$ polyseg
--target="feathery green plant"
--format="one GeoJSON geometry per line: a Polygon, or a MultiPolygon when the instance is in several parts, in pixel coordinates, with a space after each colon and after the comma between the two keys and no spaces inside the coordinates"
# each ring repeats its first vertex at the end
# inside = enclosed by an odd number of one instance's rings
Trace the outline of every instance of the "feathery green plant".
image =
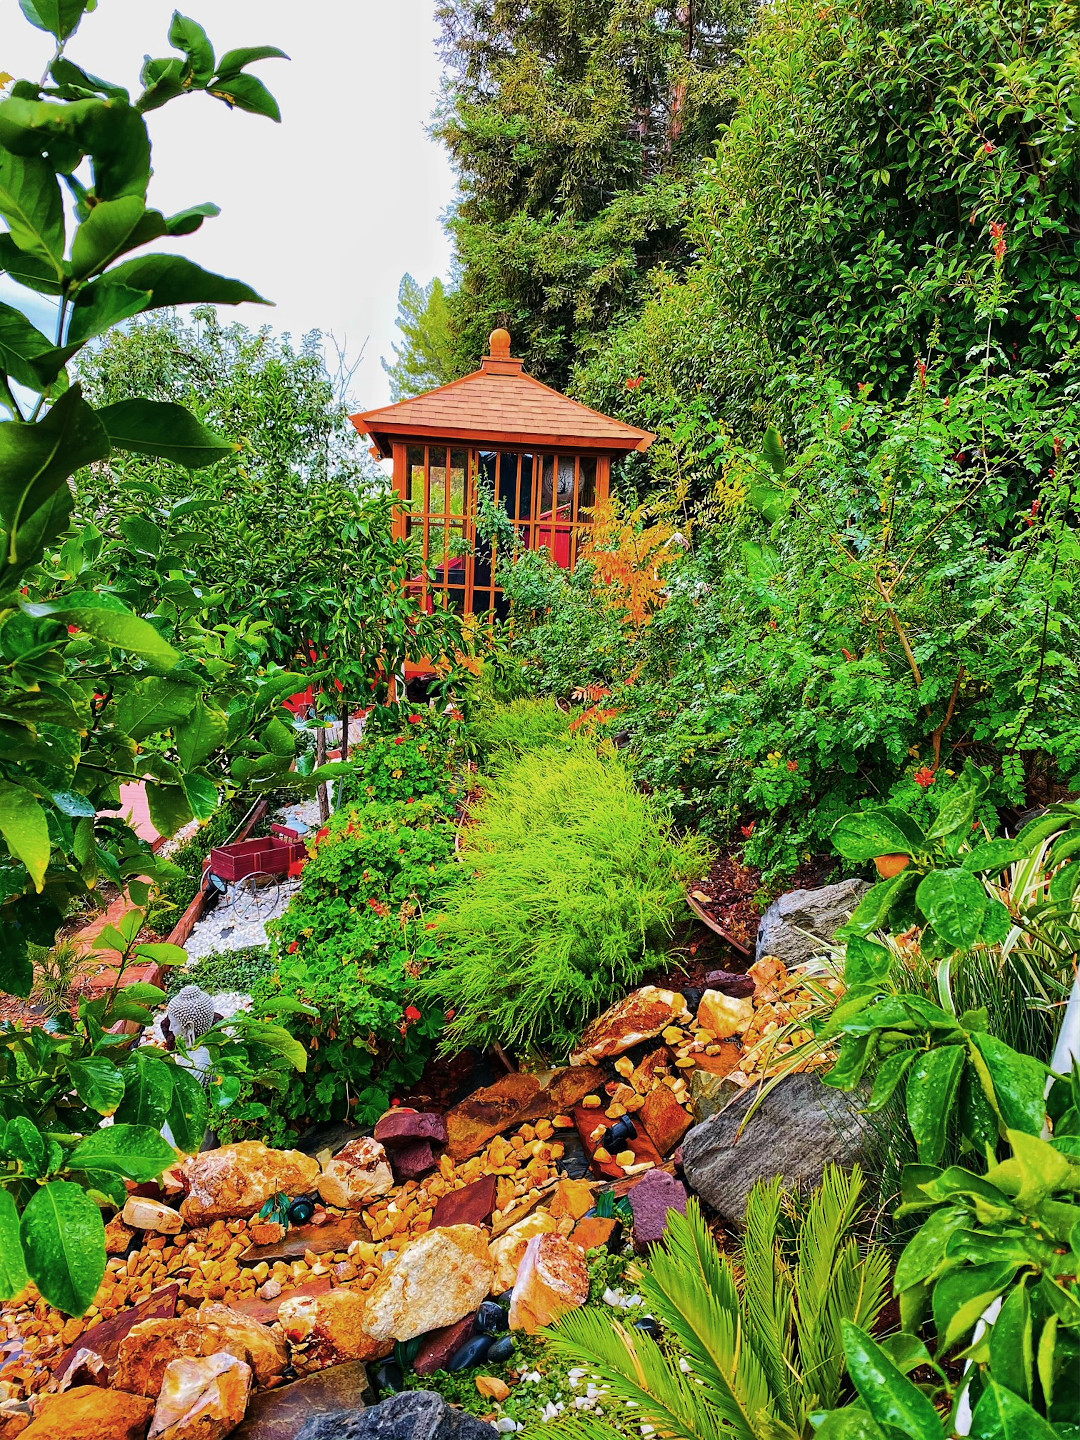
{"type": "Polygon", "coordinates": [[[455,1012],[443,1042],[448,1050],[497,1041],[524,1047],[537,1042],[553,1053],[567,1053],[587,1022],[640,980],[686,907],[685,885],[704,870],[704,844],[696,837],[677,839],[666,811],[638,791],[627,768],[616,757],[599,758],[594,747],[580,740],[527,754],[491,782],[467,836],[463,859],[476,878],[454,892],[437,924],[441,960],[423,984],[424,992],[455,1012]]]}
{"type": "Polygon", "coordinates": [[[496,775],[531,751],[569,741],[571,716],[560,708],[554,699],[546,697],[522,697],[506,702],[494,700],[482,705],[472,719],[471,729],[481,757],[481,767],[487,774],[496,775]]]}
{"type": "MultiPolygon", "coordinates": [[[[592,1307],[570,1312],[546,1333],[557,1356],[588,1367],[608,1388],[604,1404],[632,1404],[639,1419],[668,1440],[801,1440],[811,1435],[810,1412],[837,1405],[845,1372],[842,1325],[846,1319],[870,1330],[884,1305],[889,1275],[888,1257],[879,1248],[864,1249],[856,1236],[864,1179],[857,1166],[849,1173],[830,1166],[804,1206],[783,1190],[779,1179],[757,1184],[748,1200],[740,1282],[736,1267],[718,1249],[695,1199],[690,1199],[686,1217],[670,1212],[666,1242],[653,1248],[637,1285],[647,1307],[674,1343],[668,1346],[592,1307]]],[[[611,1440],[612,1428],[599,1417],[580,1414],[557,1421],[552,1432],[568,1440],[611,1440]]]]}

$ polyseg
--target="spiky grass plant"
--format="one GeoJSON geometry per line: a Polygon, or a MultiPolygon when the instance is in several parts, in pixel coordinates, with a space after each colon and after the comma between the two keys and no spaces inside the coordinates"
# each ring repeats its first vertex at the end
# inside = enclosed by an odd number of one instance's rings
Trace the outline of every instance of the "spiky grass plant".
{"type": "MultiPolygon", "coordinates": [[[[653,1248],[637,1284],[648,1310],[664,1327],[661,1343],[592,1306],[569,1313],[547,1333],[556,1355],[593,1373],[607,1389],[602,1403],[607,1411],[630,1405],[635,1418],[665,1440],[802,1440],[811,1435],[810,1413],[837,1405],[846,1369],[841,1330],[844,1319],[871,1330],[885,1302],[890,1267],[883,1250],[863,1247],[856,1233],[864,1183],[861,1171],[829,1167],[804,1206],[783,1190],[779,1180],[757,1184],[748,1199],[744,1241],[738,1269],[719,1251],[694,1198],[685,1217],[670,1213],[666,1242],[653,1248]]],[[[604,1418],[579,1413],[550,1427],[567,1440],[608,1440],[616,1432],[604,1418]]]]}
{"type": "Polygon", "coordinates": [[[34,966],[34,978],[30,1002],[45,1016],[54,1017],[66,1009],[70,1001],[73,989],[85,970],[87,959],[85,952],[71,939],[61,939],[51,947],[30,946],[30,953],[34,966]]]}
{"type": "Polygon", "coordinates": [[[588,1021],[633,987],[660,955],[677,919],[688,915],[685,888],[706,866],[704,843],[694,837],[678,838],[664,809],[640,791],[618,757],[600,758],[589,743],[578,740],[526,754],[492,781],[467,833],[462,858],[475,878],[455,891],[437,926],[441,958],[424,983],[424,992],[455,1013],[444,1038],[447,1050],[499,1042],[520,1047],[539,1043],[553,1055],[566,1055],[588,1021]]]}

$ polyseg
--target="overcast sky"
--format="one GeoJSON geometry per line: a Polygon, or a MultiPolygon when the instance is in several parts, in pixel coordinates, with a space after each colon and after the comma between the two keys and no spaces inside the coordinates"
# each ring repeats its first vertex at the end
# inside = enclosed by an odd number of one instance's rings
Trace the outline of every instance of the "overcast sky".
{"type": "MultiPolygon", "coordinates": [[[[170,245],[207,268],[248,281],[276,307],[241,306],[234,313],[250,326],[266,323],[295,334],[317,327],[346,341],[351,360],[367,345],[352,387],[358,406],[368,409],[390,398],[380,356],[392,357],[398,283],[406,270],[423,282],[448,271],[450,250],[440,219],[453,195],[453,177],[443,149],[425,134],[440,79],[435,49],[434,0],[189,0],[181,9],[204,26],[218,54],[241,45],[275,44],[292,57],[253,66],[281,103],[282,124],[247,114],[202,95],[182,98],[148,115],[155,169],[149,203],[168,213],[211,199],[223,212],[193,235],[170,245]]],[[[99,0],[65,51],[84,68],[136,91],[143,54],[170,55],[166,35],[174,6],[166,0],[99,0]]],[[[0,0],[0,70],[38,79],[51,55],[51,39],[25,22],[16,0],[0,0]]]]}

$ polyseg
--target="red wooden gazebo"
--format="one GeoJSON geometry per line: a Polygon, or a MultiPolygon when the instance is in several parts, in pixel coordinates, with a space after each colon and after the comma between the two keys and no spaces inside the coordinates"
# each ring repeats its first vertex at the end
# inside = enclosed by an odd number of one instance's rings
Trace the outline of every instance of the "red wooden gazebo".
{"type": "Polygon", "coordinates": [[[449,384],[399,403],[351,417],[358,430],[371,438],[375,455],[393,461],[393,481],[397,497],[395,535],[421,539],[425,574],[419,583],[426,599],[433,590],[462,614],[505,613],[497,547],[476,534],[478,495],[482,487],[504,509],[524,548],[547,548],[558,565],[572,569],[591,523],[593,507],[609,493],[611,459],[648,448],[655,436],[575,402],[523,372],[523,361],[511,357],[509,332],[497,328],[479,370],[449,384]]]}

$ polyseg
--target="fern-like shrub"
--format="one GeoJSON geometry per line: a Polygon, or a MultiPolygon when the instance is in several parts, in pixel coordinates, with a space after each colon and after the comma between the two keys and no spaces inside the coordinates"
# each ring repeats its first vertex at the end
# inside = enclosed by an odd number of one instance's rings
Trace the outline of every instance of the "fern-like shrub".
{"type": "Polygon", "coordinates": [[[492,700],[482,706],[473,717],[471,727],[482,769],[488,774],[497,775],[529,753],[549,746],[569,744],[571,715],[565,713],[551,697],[523,697],[504,702],[492,700]]]}
{"type": "Polygon", "coordinates": [[[467,838],[463,858],[475,878],[455,891],[437,926],[440,958],[424,985],[454,1015],[445,1037],[445,1049],[497,1041],[522,1047],[537,1043],[552,1054],[566,1055],[586,1023],[634,985],[654,961],[678,919],[686,913],[685,884],[703,872],[705,855],[701,840],[677,838],[667,813],[638,789],[618,757],[598,758],[595,748],[576,741],[524,755],[489,784],[467,838]]]}
{"type": "MultiPolygon", "coordinates": [[[[558,1358],[583,1366],[609,1387],[604,1408],[632,1404],[634,1416],[661,1436],[705,1440],[810,1440],[812,1412],[838,1404],[845,1373],[842,1325],[846,1319],[871,1330],[885,1303],[890,1266],[883,1250],[863,1247],[856,1236],[864,1180],[858,1167],[847,1173],[831,1166],[804,1206],[783,1192],[779,1179],[758,1184],[749,1196],[741,1264],[736,1268],[718,1249],[694,1198],[685,1216],[670,1212],[666,1242],[654,1247],[636,1285],[648,1310],[665,1329],[663,1344],[592,1306],[568,1313],[547,1334],[558,1358]]],[[[616,1432],[599,1417],[579,1415],[554,1423],[552,1434],[577,1440],[610,1440],[616,1432]]]]}

